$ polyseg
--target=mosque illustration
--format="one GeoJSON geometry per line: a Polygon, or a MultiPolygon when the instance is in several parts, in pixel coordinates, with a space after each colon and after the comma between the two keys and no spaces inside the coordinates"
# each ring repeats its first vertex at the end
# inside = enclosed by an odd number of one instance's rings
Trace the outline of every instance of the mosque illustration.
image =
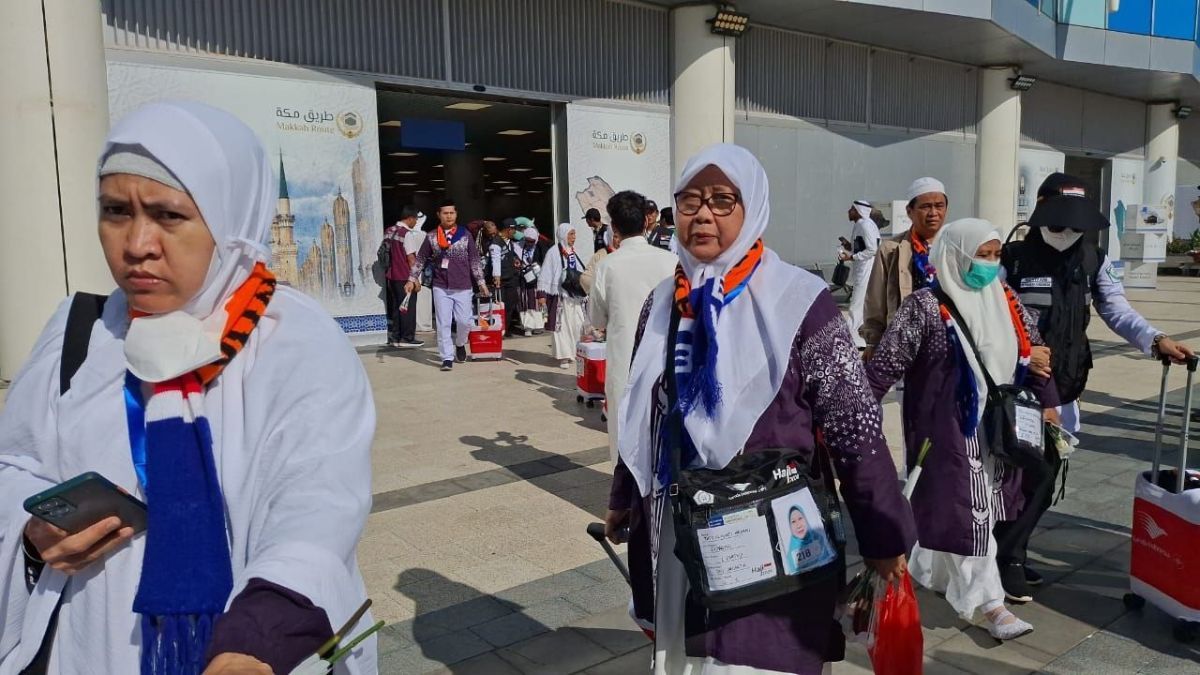
{"type": "Polygon", "coordinates": [[[301,256],[295,234],[296,217],[292,210],[282,151],[279,160],[279,192],[276,212],[271,225],[271,268],[280,283],[292,286],[316,298],[352,297],[369,283],[373,283],[371,273],[372,257],[383,237],[374,219],[374,210],[366,185],[365,161],[360,149],[351,166],[351,172],[356,228],[352,234],[350,206],[339,186],[331,204],[332,225],[328,216],[324,219],[307,251],[301,256]],[[350,239],[356,234],[358,247],[356,252],[350,239]]]}

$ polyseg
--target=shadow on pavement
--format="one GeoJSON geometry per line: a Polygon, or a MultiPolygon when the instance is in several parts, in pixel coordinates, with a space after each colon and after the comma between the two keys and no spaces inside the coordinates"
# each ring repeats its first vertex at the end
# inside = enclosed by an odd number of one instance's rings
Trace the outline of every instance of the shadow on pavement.
{"type": "MultiPolygon", "coordinates": [[[[459,439],[462,444],[474,447],[470,454],[476,459],[489,462],[508,469],[529,483],[601,519],[605,516],[611,475],[569,457],[541,450],[529,444],[527,436],[501,431],[492,439],[476,436],[464,436],[459,439]]],[[[600,461],[607,458],[607,447],[596,455],[604,457],[600,461]]]]}
{"type": "MultiPolygon", "coordinates": [[[[610,672],[645,672],[645,668],[629,670],[618,664],[637,659],[632,654],[647,645],[646,638],[623,612],[594,614],[567,598],[583,598],[589,589],[580,587],[575,594],[556,595],[554,588],[527,584],[492,595],[427,569],[408,569],[398,576],[395,589],[415,602],[415,618],[386,628],[380,644],[400,642],[400,672],[485,673],[501,675],[528,672],[571,673],[610,662],[619,668],[610,672]]],[[[381,652],[381,671],[390,665],[388,652],[381,652]]],[[[598,580],[578,575],[594,584],[598,580]]]]}
{"type": "Polygon", "coordinates": [[[518,381],[537,387],[539,392],[550,398],[553,406],[557,411],[576,418],[578,425],[599,431],[606,431],[607,427],[601,418],[602,409],[599,403],[590,408],[578,401],[576,389],[576,377],[573,371],[548,372],[518,369],[514,374],[518,381]]]}

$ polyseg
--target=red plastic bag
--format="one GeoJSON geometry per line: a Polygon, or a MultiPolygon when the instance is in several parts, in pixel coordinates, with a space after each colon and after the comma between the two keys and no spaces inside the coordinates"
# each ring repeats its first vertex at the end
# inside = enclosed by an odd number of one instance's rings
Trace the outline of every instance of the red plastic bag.
{"type": "Polygon", "coordinates": [[[887,584],[881,599],[876,594],[876,605],[873,613],[868,650],[876,675],[921,675],[923,668],[923,639],[918,602],[914,592],[909,574],[905,572],[900,582],[887,584]]]}

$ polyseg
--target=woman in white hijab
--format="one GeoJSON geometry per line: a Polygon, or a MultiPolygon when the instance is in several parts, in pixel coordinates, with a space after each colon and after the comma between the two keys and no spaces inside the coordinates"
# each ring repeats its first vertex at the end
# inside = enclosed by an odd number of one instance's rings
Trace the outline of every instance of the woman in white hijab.
{"type": "MultiPolygon", "coordinates": [[[[114,126],[99,161],[100,242],[118,289],[104,301],[98,319],[79,320],[88,296],[66,301],[51,319],[12,386],[0,420],[0,570],[0,675],[22,672],[27,666],[49,673],[285,673],[317,649],[366,599],[354,552],[370,506],[370,450],[375,421],[371,392],[360,361],[335,322],[311,299],[276,283],[266,266],[275,184],[267,154],[253,132],[230,114],[194,102],[145,105],[114,126]],[[96,472],[147,504],[148,527],[142,532],[112,516],[70,534],[22,511],[22,500],[86,472],[96,472]],[[65,363],[86,355],[72,376],[65,363]]],[[[371,638],[337,668],[340,673],[375,673],[375,645],[371,638]]]]}
{"type": "Polygon", "coordinates": [[[548,298],[547,304],[555,313],[555,317],[546,324],[553,327],[552,338],[554,357],[559,360],[561,369],[574,369],[577,346],[586,326],[586,294],[583,290],[581,278],[585,268],[574,247],[576,232],[571,223],[561,223],[556,230],[557,246],[546,252],[539,277],[537,290],[548,298]],[[556,302],[550,302],[549,298],[556,298],[556,302]]]}
{"type": "Polygon", "coordinates": [[[1028,372],[1031,347],[1043,344],[1035,325],[1010,289],[997,278],[1002,237],[988,221],[967,218],[943,226],[929,256],[937,272],[934,286],[916,291],[902,303],[867,367],[872,386],[880,399],[902,377],[905,382],[903,409],[905,439],[909,469],[914,467],[920,447],[927,440],[932,444],[911,500],[920,539],[910,558],[913,579],[942,594],[963,619],[973,621],[982,616],[989,632],[998,639],[1011,639],[1033,629],[1008,611],[995,559],[994,522],[1015,517],[1021,507],[1020,471],[994,460],[979,428],[988,391],[983,368],[996,384],[1023,384],[1035,390],[1049,419],[1056,421],[1057,391],[1047,380],[1028,372]],[[935,293],[944,292],[966,325],[959,325],[935,293]],[[983,362],[979,363],[967,340],[967,334],[974,338],[983,362]]]}
{"type": "Polygon", "coordinates": [[[635,619],[654,632],[656,673],[822,673],[829,662],[843,659],[843,637],[834,617],[839,585],[833,579],[732,611],[707,611],[698,604],[674,548],[672,520],[664,515],[674,477],[660,430],[672,424],[683,439],[685,467],[723,469],[738,455],[783,448],[796,450],[809,466],[836,470],[863,557],[887,579],[900,575],[914,538],[912,516],[897,486],[895,468],[881,432],[881,409],[871,395],[853,340],[823,281],[781,259],[761,241],[770,219],[767,176],[754,156],[739,146],[721,144],[706,148],[688,162],[676,186],[674,248],[682,261],[674,277],[657,287],[645,305],[626,394],[619,408],[622,432],[605,528],[614,541],[628,524],[635,619]],[[667,357],[673,359],[678,396],[668,412],[664,376],[667,357]],[[676,344],[667,344],[673,313],[679,317],[676,344]],[[829,453],[816,451],[819,430],[829,453]]]}

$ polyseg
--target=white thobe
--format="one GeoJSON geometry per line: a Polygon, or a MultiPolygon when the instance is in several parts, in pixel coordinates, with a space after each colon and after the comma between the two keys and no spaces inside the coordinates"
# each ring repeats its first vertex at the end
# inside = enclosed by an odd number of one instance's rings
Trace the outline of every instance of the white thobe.
{"type": "MultiPolygon", "coordinates": [[[[204,395],[205,412],[212,431],[214,459],[225,503],[234,585],[231,601],[252,578],[261,578],[300,593],[325,610],[334,629],[346,621],[367,595],[356,561],[356,547],[371,505],[370,448],[376,424],[372,393],[360,360],[341,329],[313,299],[280,285],[247,344],[204,395]]],[[[63,596],[50,673],[75,674],[140,672],[141,617],[132,610],[146,543],[144,533],[72,578],[46,566],[32,594],[27,591],[23,575],[22,530],[29,517],[22,507],[24,498],[87,471],[95,471],[143,499],[132,461],[123,394],[125,363],[123,340],[128,323],[125,297],[118,291],[107,301],[102,319],[94,325],[87,359],[75,375],[68,393],[60,397],[58,377],[69,300],[62,304],[41,335],[28,361],[13,381],[0,422],[0,675],[19,673],[34,657],[59,596],[63,596]]],[[[376,673],[376,645],[373,636],[336,672],[344,674],[376,673]]],[[[366,616],[353,631],[355,635],[372,624],[366,616]]]]}
{"type": "Polygon", "coordinates": [[[636,331],[644,303],[658,284],[673,275],[678,259],[674,254],[650,245],[643,236],[622,239],[620,248],[608,255],[596,266],[595,279],[589,298],[591,324],[597,329],[606,330],[606,379],[605,384],[610,454],[610,458],[615,464],[617,457],[618,411],[629,373],[636,331]]]}
{"type": "Polygon", "coordinates": [[[878,248],[880,235],[877,227],[871,218],[860,217],[853,225],[851,239],[856,249],[861,242],[863,249],[851,255],[851,273],[853,292],[850,299],[849,314],[850,331],[858,347],[865,347],[865,342],[859,335],[859,330],[862,326],[865,302],[869,280],[878,248]]]}

